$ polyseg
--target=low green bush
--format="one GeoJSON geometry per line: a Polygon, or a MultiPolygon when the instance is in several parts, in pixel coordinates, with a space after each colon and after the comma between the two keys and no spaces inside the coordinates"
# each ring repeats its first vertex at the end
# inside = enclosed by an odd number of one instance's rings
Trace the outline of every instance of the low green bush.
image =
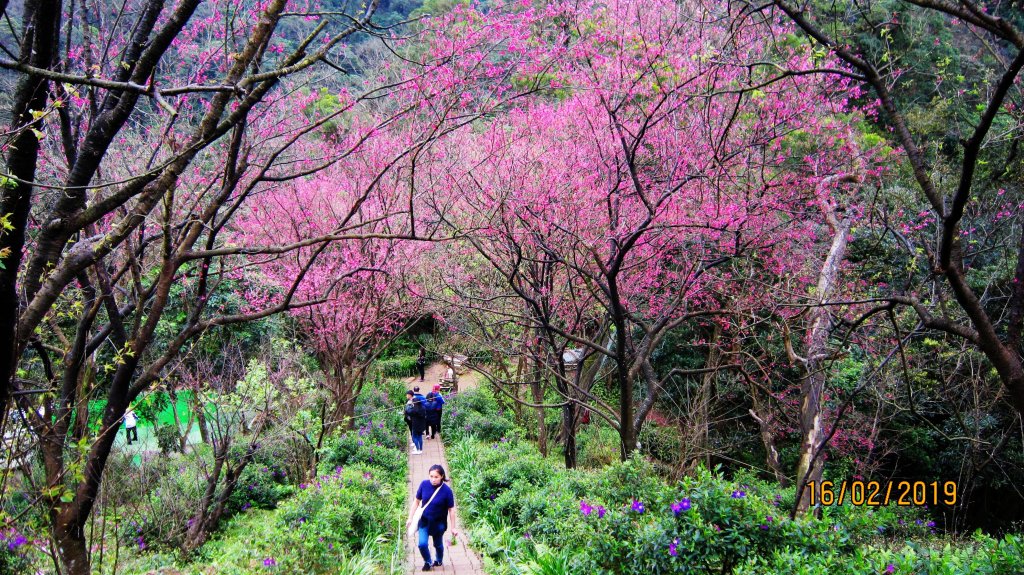
{"type": "Polygon", "coordinates": [[[470,437],[489,442],[507,441],[522,436],[522,432],[516,426],[510,417],[497,407],[493,395],[488,391],[480,389],[462,393],[449,399],[444,412],[445,419],[441,422],[445,437],[449,442],[457,442],[465,438],[470,437]]]}
{"type": "MultiPolygon", "coordinates": [[[[332,437],[325,441],[319,467],[320,473],[328,473],[336,468],[357,464],[376,467],[379,474],[384,474],[391,483],[404,478],[407,470],[407,460],[405,454],[395,445],[399,438],[390,430],[385,433],[383,428],[375,428],[371,431],[360,430],[347,433],[339,437],[332,437]]],[[[401,439],[404,446],[404,435],[401,439]]]]}
{"type": "MultiPolygon", "coordinates": [[[[500,419],[487,394],[468,393],[459,398],[458,420],[472,429],[463,429],[448,454],[457,495],[474,544],[485,554],[489,573],[609,573],[647,575],[654,573],[710,574],[737,573],[927,573],[931,574],[1024,573],[1024,554],[1019,537],[1009,536],[998,540],[978,535],[973,542],[955,544],[932,533],[934,527],[922,510],[892,506],[873,508],[844,505],[823,508],[821,518],[788,519],[795,493],[744,472],[727,479],[719,472],[705,469],[672,484],[658,474],[654,463],[637,454],[625,462],[617,461],[598,470],[566,470],[557,457],[542,458],[529,442],[519,440],[515,429],[503,440],[485,439],[469,425],[484,418],[500,419]],[[484,406],[480,413],[466,406],[484,406]]],[[[600,432],[589,431],[591,440],[601,440],[600,432]]]]}
{"type": "Polygon", "coordinates": [[[911,542],[900,546],[888,547],[874,545],[858,547],[847,553],[809,553],[803,549],[784,548],[775,550],[766,555],[753,557],[734,571],[738,575],[759,575],[765,573],[790,573],[800,575],[870,575],[891,573],[909,575],[921,574],[940,575],[1010,575],[1024,572],[1024,546],[1019,535],[1008,535],[1000,540],[978,533],[971,541],[952,544],[937,541],[930,545],[911,542]]]}
{"type": "Polygon", "coordinates": [[[417,355],[405,355],[377,361],[374,365],[375,372],[381,377],[386,378],[404,378],[412,376],[415,371],[416,362],[418,357],[417,355]]]}
{"type": "Polygon", "coordinates": [[[599,469],[620,460],[619,449],[619,434],[609,426],[598,423],[592,423],[580,430],[577,437],[578,453],[577,459],[580,467],[592,469],[599,469]]]}
{"type": "Polygon", "coordinates": [[[328,437],[320,450],[317,476],[312,480],[302,479],[288,462],[288,434],[267,436],[242,475],[229,503],[223,527],[191,557],[181,558],[176,551],[200,493],[202,462],[210,457],[209,446],[196,446],[195,452],[159,457],[136,468],[128,458],[112,462],[114,470],[139,479],[146,492],[145,503],[132,515],[135,520],[123,523],[120,573],[147,573],[172,564],[183,573],[247,574],[257,572],[306,573],[398,573],[404,554],[399,533],[405,513],[407,461],[402,451],[407,437],[396,400],[404,400],[402,383],[387,382],[364,392],[354,410],[359,427],[328,437]]]}
{"type": "Polygon", "coordinates": [[[229,516],[252,508],[265,509],[274,509],[278,502],[294,493],[295,488],[290,482],[284,470],[273,461],[253,461],[245,469],[240,477],[236,488],[229,499],[226,510],[229,516]]]}
{"type": "Polygon", "coordinates": [[[220,574],[240,574],[272,570],[283,573],[339,573],[355,557],[372,555],[373,572],[380,572],[381,563],[392,563],[387,542],[393,539],[401,521],[402,507],[396,503],[395,491],[404,488],[381,480],[374,467],[354,465],[317,478],[309,484],[303,484],[294,496],[282,502],[275,511],[252,513],[239,517],[218,537],[203,547],[195,563],[195,567],[207,566],[220,574]]]}

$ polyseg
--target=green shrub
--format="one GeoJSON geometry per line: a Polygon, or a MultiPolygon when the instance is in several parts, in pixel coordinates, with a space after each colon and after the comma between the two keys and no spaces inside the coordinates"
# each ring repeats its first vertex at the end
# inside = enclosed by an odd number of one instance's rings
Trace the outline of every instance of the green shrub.
{"type": "Polygon", "coordinates": [[[810,553],[802,549],[788,548],[778,549],[760,556],[752,557],[736,569],[737,575],[752,575],[764,573],[791,573],[803,575],[872,575],[880,573],[911,574],[925,573],[937,575],[1008,575],[1024,572],[1024,547],[1019,536],[1009,535],[999,540],[978,533],[973,541],[965,544],[934,546],[910,543],[894,548],[875,546],[858,547],[847,553],[810,553]]]}
{"type": "Polygon", "coordinates": [[[288,479],[287,475],[283,469],[273,461],[258,460],[250,463],[244,470],[233,493],[229,498],[226,510],[229,516],[245,511],[251,508],[266,509],[274,509],[279,501],[291,495],[295,489],[288,479]]]}
{"type": "Polygon", "coordinates": [[[620,438],[617,432],[609,426],[598,423],[592,423],[581,431],[578,435],[578,462],[581,467],[593,469],[599,469],[611,464],[620,460],[619,447],[620,438]]]}
{"type": "Polygon", "coordinates": [[[395,434],[378,427],[372,432],[365,432],[361,431],[350,431],[339,437],[335,436],[327,439],[323,448],[319,468],[321,474],[329,473],[337,468],[343,468],[356,464],[377,467],[377,473],[386,475],[388,481],[393,482],[405,477],[407,469],[407,460],[405,454],[393,446],[396,440],[395,434]]]}
{"type": "MultiPolygon", "coordinates": [[[[463,427],[447,453],[463,515],[491,573],[609,573],[647,575],[654,573],[851,573],[883,573],[891,565],[895,573],[1024,573],[1020,540],[1012,535],[1000,540],[977,536],[975,543],[953,545],[936,537],[924,511],[894,506],[869,508],[846,505],[823,508],[820,520],[810,517],[792,521],[787,517],[795,496],[792,488],[785,490],[748,472],[727,479],[719,472],[704,469],[672,485],[657,473],[656,465],[638,453],[625,462],[616,461],[595,471],[565,469],[557,460],[544,458],[513,429],[503,441],[480,431],[487,429],[479,422],[502,420],[488,393],[466,394],[455,418],[463,427]]],[[[581,451],[593,453],[618,439],[610,429],[593,426],[581,433],[581,451]]]]}
{"type": "Polygon", "coordinates": [[[374,365],[375,372],[384,378],[404,378],[412,376],[415,370],[417,355],[406,355],[377,361],[374,365]]]}
{"type": "Polygon", "coordinates": [[[397,484],[387,482],[377,467],[352,465],[318,477],[309,484],[301,484],[293,497],[281,501],[276,510],[246,513],[237,517],[222,534],[202,548],[195,564],[196,570],[208,567],[221,574],[239,574],[265,571],[268,566],[285,573],[342,573],[358,556],[367,573],[378,573],[383,563],[394,564],[398,559],[391,555],[401,550],[388,548],[387,542],[394,539],[403,514],[404,480],[397,484]]]}
{"type": "Polygon", "coordinates": [[[444,413],[445,420],[441,423],[445,438],[450,442],[457,442],[466,437],[473,437],[483,441],[496,442],[520,437],[522,433],[496,404],[492,394],[484,388],[462,392],[449,400],[444,413]]]}
{"type": "Polygon", "coordinates": [[[161,453],[165,455],[181,451],[180,435],[176,424],[160,426],[156,428],[156,435],[158,447],[161,453]]]}

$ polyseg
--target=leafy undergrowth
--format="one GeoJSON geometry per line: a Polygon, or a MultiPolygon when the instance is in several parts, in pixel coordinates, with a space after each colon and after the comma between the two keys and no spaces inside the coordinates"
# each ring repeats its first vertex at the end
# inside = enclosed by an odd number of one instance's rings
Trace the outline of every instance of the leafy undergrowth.
{"type": "Polygon", "coordinates": [[[651,464],[638,457],[594,471],[567,470],[553,458],[544,459],[500,412],[486,392],[464,395],[452,402],[448,457],[462,515],[470,527],[470,543],[483,552],[489,573],[610,573],[761,574],[765,573],[830,574],[1004,574],[1024,572],[1024,545],[1018,535],[995,539],[979,533],[969,540],[954,541],[934,534],[928,521],[918,510],[897,507],[865,508],[846,505],[824,508],[822,519],[789,520],[787,513],[795,493],[751,476],[726,477],[706,469],[673,485],[660,478],[651,464]]]}
{"type": "Polygon", "coordinates": [[[387,395],[379,392],[371,392],[362,399],[359,413],[375,414],[359,428],[329,439],[322,450],[317,478],[294,486],[290,496],[276,502],[273,508],[248,507],[238,514],[191,557],[184,558],[175,553],[155,548],[143,552],[134,550],[122,563],[118,573],[205,574],[235,575],[261,573],[391,574],[401,572],[404,550],[400,536],[404,518],[407,466],[403,452],[405,441],[404,424],[387,395]]]}

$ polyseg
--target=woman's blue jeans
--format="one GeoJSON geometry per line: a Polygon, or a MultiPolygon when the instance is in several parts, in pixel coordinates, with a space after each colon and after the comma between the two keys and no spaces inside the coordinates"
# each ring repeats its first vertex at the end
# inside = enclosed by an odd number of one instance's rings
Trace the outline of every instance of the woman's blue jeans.
{"type": "MultiPolygon", "coordinates": [[[[426,563],[431,563],[430,552],[428,544],[428,538],[429,530],[426,522],[420,524],[418,532],[418,545],[421,555],[426,563]]],[[[446,524],[443,523],[434,525],[435,528],[432,533],[436,555],[436,561],[440,563],[443,559],[444,550],[443,543],[443,536],[446,530],[446,524]]]]}
{"type": "Polygon", "coordinates": [[[412,438],[415,449],[422,451],[423,447],[423,435],[422,431],[417,432],[413,431],[412,438]]]}

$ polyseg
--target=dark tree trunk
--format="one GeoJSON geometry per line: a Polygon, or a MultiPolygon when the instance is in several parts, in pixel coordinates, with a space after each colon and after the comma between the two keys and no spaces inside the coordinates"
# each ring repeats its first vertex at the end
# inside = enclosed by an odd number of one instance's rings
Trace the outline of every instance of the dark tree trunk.
{"type": "MultiPolygon", "coordinates": [[[[0,273],[0,425],[6,415],[16,367],[19,337],[16,332],[21,306],[18,295],[18,280],[21,266],[33,191],[31,182],[35,182],[39,150],[39,142],[35,133],[28,129],[36,121],[31,112],[45,110],[48,97],[49,82],[41,77],[25,75],[21,78],[16,89],[12,111],[11,131],[18,133],[10,146],[6,161],[6,170],[17,179],[9,186],[0,186],[0,214],[8,215],[12,229],[0,234],[0,252],[7,250],[0,273]]],[[[38,68],[50,69],[55,61],[63,4],[58,0],[40,0],[26,3],[23,18],[23,41],[19,61],[38,68]]]]}
{"type": "MultiPolygon", "coordinates": [[[[564,462],[567,469],[574,469],[577,465],[576,426],[576,403],[567,401],[562,410],[562,423],[565,431],[563,440],[564,442],[564,462]]],[[[562,387],[565,387],[563,383],[562,387]]]]}
{"type": "Polygon", "coordinates": [[[541,383],[541,377],[542,369],[535,359],[533,359],[534,364],[531,371],[530,380],[530,386],[534,404],[539,406],[535,409],[538,420],[537,425],[537,436],[538,447],[542,455],[546,457],[548,453],[547,436],[547,430],[545,420],[545,408],[543,407],[544,397],[543,389],[541,383]]]}
{"type": "Polygon", "coordinates": [[[255,453],[255,444],[250,442],[245,453],[240,460],[232,464],[228,459],[231,443],[230,439],[225,438],[215,449],[215,459],[214,470],[207,479],[207,485],[199,507],[191,522],[181,548],[186,554],[190,554],[203,545],[213,531],[217,528],[226,508],[227,502],[237,486],[239,479],[255,453]],[[223,486],[220,485],[222,474],[224,478],[223,486]]]}
{"type": "Polygon", "coordinates": [[[194,414],[199,430],[202,442],[206,445],[210,443],[209,431],[205,415],[205,409],[201,395],[198,390],[193,392],[190,400],[191,408],[194,414]]]}
{"type": "MultiPolygon", "coordinates": [[[[62,566],[64,575],[91,575],[90,560],[83,528],[77,524],[55,523],[59,525],[52,531],[56,546],[56,552],[62,566]]],[[[58,523],[64,519],[57,519],[58,523]]]]}

